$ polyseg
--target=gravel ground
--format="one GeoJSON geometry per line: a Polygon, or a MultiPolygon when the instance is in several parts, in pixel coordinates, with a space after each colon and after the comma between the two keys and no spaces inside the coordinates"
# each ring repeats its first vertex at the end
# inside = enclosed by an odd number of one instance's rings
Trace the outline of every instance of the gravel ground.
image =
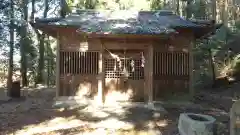
{"type": "Polygon", "coordinates": [[[217,119],[219,131],[223,135],[229,135],[228,128],[229,119],[228,118],[228,114],[222,110],[212,108],[211,106],[202,105],[190,104],[183,105],[175,104],[163,104],[163,107],[167,110],[168,114],[163,114],[158,111],[154,111],[146,108],[133,106],[118,106],[106,108],[104,109],[91,106],[82,106],[77,108],[71,109],[57,108],[53,107],[54,102],[53,98],[55,95],[54,89],[40,88],[25,92],[25,97],[18,100],[0,101],[0,135],[6,135],[10,134],[19,135],[67,135],[90,134],[121,134],[144,135],[148,134],[169,135],[178,135],[177,125],[179,114],[183,112],[191,112],[208,114],[213,116],[217,119]]]}

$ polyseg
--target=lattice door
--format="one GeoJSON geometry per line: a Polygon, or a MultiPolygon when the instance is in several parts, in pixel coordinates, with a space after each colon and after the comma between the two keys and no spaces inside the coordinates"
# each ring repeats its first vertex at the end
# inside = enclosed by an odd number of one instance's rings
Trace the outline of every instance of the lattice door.
{"type": "Polygon", "coordinates": [[[127,79],[136,80],[144,79],[144,65],[141,54],[142,54],[141,52],[137,52],[133,53],[129,52],[131,53],[125,54],[129,56],[123,56],[125,55],[118,52],[119,58],[113,58],[109,55],[105,60],[105,74],[106,78],[123,78],[127,79]]]}
{"type": "Polygon", "coordinates": [[[106,59],[105,62],[105,67],[106,75],[105,73],[106,78],[123,78],[135,80],[143,79],[144,77],[144,71],[142,66],[141,65],[141,60],[137,59],[132,59],[126,60],[122,59],[119,61],[118,61],[115,59],[106,59]],[[133,67],[132,67],[131,63],[134,63],[133,67]]]}
{"type": "Polygon", "coordinates": [[[127,91],[131,90],[133,94],[131,98],[131,99],[135,100],[142,94],[141,89],[145,88],[143,84],[144,80],[144,65],[142,57],[143,53],[140,49],[140,51],[135,51],[129,50],[124,53],[123,51],[119,52],[111,51],[111,54],[107,55],[105,59],[105,68],[106,86],[109,92],[110,91],[117,91],[123,93],[128,93],[127,91]],[[118,58],[114,57],[112,57],[113,55],[112,54],[119,56],[118,58]]]}

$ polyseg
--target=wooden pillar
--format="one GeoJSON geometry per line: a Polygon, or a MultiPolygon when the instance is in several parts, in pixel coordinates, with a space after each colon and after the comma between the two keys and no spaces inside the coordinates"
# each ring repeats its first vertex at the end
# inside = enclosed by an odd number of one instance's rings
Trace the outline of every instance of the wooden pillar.
{"type": "Polygon", "coordinates": [[[60,37],[58,32],[57,34],[57,42],[56,57],[56,98],[59,97],[60,85],[60,37]]]}
{"type": "Polygon", "coordinates": [[[147,102],[149,97],[148,96],[148,80],[149,82],[148,78],[148,74],[149,70],[148,71],[149,66],[147,65],[149,65],[148,56],[148,48],[146,48],[144,54],[145,59],[144,68],[144,102],[147,102]]]}
{"type": "Polygon", "coordinates": [[[193,77],[194,73],[194,59],[193,52],[193,48],[195,44],[195,43],[193,40],[190,44],[189,49],[189,91],[192,98],[194,95],[194,89],[193,85],[194,81],[193,78],[194,80],[194,75],[193,77]]]}
{"type": "Polygon", "coordinates": [[[148,60],[149,62],[149,66],[148,81],[149,79],[148,84],[149,82],[148,86],[149,92],[148,97],[149,95],[148,102],[151,103],[153,102],[153,54],[154,56],[153,51],[153,45],[150,45],[148,49],[149,56],[148,60]]]}
{"type": "Polygon", "coordinates": [[[103,105],[104,103],[104,99],[105,101],[104,97],[105,81],[105,74],[104,59],[104,49],[103,44],[100,38],[101,48],[99,54],[99,60],[98,75],[98,99],[100,104],[103,105]]]}
{"type": "Polygon", "coordinates": [[[145,55],[145,59],[146,61],[144,67],[144,79],[145,77],[144,82],[144,100],[148,102],[148,103],[152,103],[153,101],[153,46],[151,45],[149,45],[145,52],[146,52],[145,55]]]}

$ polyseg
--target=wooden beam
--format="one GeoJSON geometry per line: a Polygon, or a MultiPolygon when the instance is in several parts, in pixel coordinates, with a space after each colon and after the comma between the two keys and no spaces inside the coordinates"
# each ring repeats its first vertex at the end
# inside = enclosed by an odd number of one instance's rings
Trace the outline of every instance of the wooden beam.
{"type": "Polygon", "coordinates": [[[56,55],[56,97],[59,97],[60,85],[60,37],[58,32],[57,37],[57,47],[56,52],[57,50],[56,55]]]}
{"type": "Polygon", "coordinates": [[[99,102],[102,106],[104,103],[105,97],[104,97],[105,81],[105,74],[104,59],[104,49],[103,44],[101,40],[102,39],[99,39],[101,44],[101,49],[99,53],[99,60],[98,75],[98,94],[99,102]]]}
{"type": "Polygon", "coordinates": [[[169,36],[173,35],[176,33],[172,33],[166,34],[167,33],[157,34],[117,34],[111,33],[107,34],[101,33],[97,33],[93,32],[87,33],[79,31],[77,33],[80,35],[86,35],[90,38],[99,38],[103,39],[105,38],[109,39],[111,38],[116,39],[114,38],[120,39],[120,38],[124,40],[127,39],[144,39],[142,40],[147,39],[165,39],[169,38],[169,36]]]}

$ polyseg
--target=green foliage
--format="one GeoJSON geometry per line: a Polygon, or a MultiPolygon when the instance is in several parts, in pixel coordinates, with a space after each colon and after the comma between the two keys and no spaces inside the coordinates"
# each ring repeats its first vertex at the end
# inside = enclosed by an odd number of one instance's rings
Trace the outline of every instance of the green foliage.
{"type": "Polygon", "coordinates": [[[238,80],[240,79],[240,54],[238,54],[233,60],[232,73],[234,78],[238,80]]]}
{"type": "Polygon", "coordinates": [[[193,4],[192,3],[190,8],[192,9],[190,9],[193,13],[194,18],[197,18],[202,19],[206,17],[207,16],[207,12],[205,11],[207,11],[206,2],[205,0],[196,0],[193,4]]]}
{"type": "Polygon", "coordinates": [[[72,10],[72,6],[73,7],[81,9],[95,9],[99,3],[99,1],[97,0],[68,0],[66,1],[71,10],[72,10]]]}
{"type": "Polygon", "coordinates": [[[151,9],[154,10],[159,10],[163,9],[164,5],[163,1],[161,0],[152,0],[151,3],[151,9]]]}
{"type": "Polygon", "coordinates": [[[215,72],[217,76],[227,76],[232,77],[239,80],[240,78],[240,54],[237,50],[233,50],[234,52],[229,51],[229,48],[237,46],[234,41],[239,40],[240,24],[239,22],[236,22],[234,26],[233,25],[234,29],[233,28],[229,28],[225,26],[221,27],[214,36],[213,36],[208,40],[202,40],[197,42],[195,50],[195,83],[197,87],[201,86],[207,82],[211,82],[212,78],[212,73],[211,68],[209,65],[209,61],[210,57],[208,51],[207,53],[208,48],[212,50],[213,56],[215,56],[214,60],[215,68],[215,72]]]}
{"type": "MultiPolygon", "coordinates": [[[[198,88],[203,86],[204,85],[208,85],[212,83],[213,73],[210,61],[214,56],[215,70],[217,71],[221,70],[224,64],[223,65],[224,58],[222,59],[219,59],[219,57],[216,57],[219,52],[226,44],[226,40],[228,31],[226,27],[221,27],[216,33],[215,35],[208,39],[202,39],[197,41],[194,50],[194,56],[195,60],[194,65],[194,75],[195,87],[198,88]],[[212,56],[211,55],[209,51],[210,50],[211,50],[212,56]]],[[[222,58],[222,56],[220,57],[221,58],[222,58]]]]}

